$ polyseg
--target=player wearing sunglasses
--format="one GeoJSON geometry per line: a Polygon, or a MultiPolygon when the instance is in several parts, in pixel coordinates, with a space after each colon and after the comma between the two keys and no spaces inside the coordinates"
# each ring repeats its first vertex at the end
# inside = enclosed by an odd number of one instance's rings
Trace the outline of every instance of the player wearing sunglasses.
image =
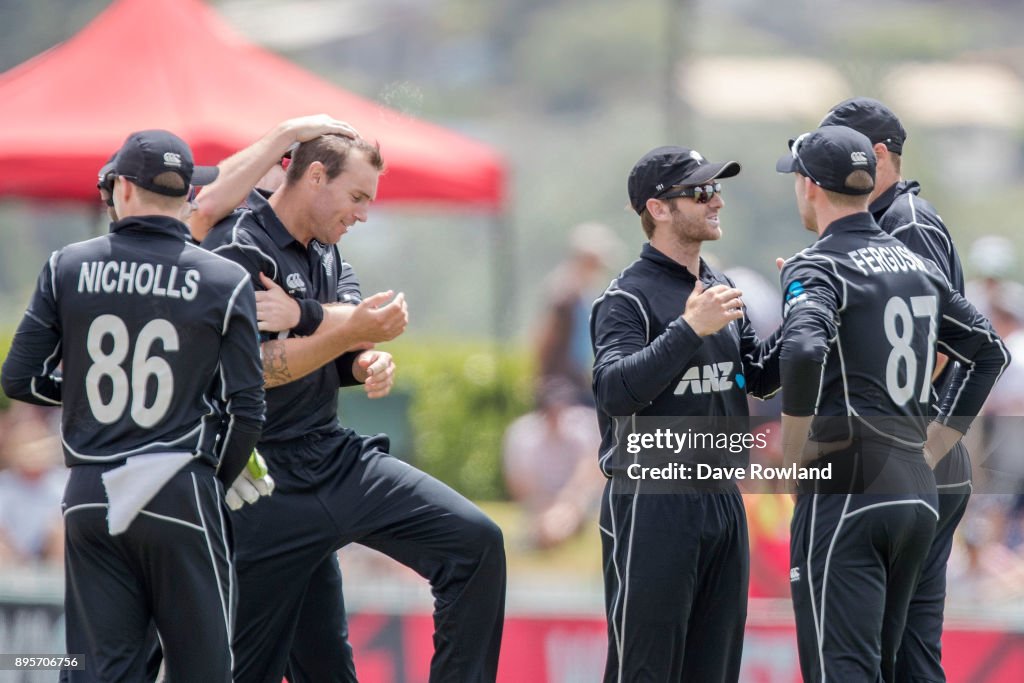
{"type": "MultiPolygon", "coordinates": [[[[748,417],[747,393],[763,397],[778,389],[778,360],[771,358],[746,319],[741,293],[728,278],[701,259],[702,243],[721,239],[720,212],[724,205],[719,180],[737,175],[741,168],[736,162],[710,163],[698,152],[679,147],[660,147],[643,156],[633,168],[628,181],[630,201],[649,240],[634,263],[627,267],[594,304],[590,327],[595,353],[593,386],[602,434],[600,465],[608,479],[602,504],[601,520],[609,646],[604,681],[663,680],[738,681],[746,612],[749,557],[745,512],[735,481],[722,481],[708,487],[691,482],[634,480],[635,462],[648,463],[662,455],[648,450],[633,454],[617,446],[672,419],[691,418],[690,423],[705,432],[712,419],[719,428],[725,418],[733,428],[748,417]]],[[[686,468],[697,464],[744,467],[748,454],[685,450],[657,463],[686,468]]]]}

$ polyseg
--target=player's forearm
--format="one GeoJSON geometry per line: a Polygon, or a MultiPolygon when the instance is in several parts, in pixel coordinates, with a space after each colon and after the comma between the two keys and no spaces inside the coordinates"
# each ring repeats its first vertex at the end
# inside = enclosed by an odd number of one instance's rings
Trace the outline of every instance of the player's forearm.
{"type": "Polygon", "coordinates": [[[237,207],[265,173],[280,161],[290,145],[297,141],[294,132],[284,123],[277,126],[256,142],[218,164],[219,173],[215,182],[203,189],[197,198],[197,208],[190,217],[189,223],[193,234],[205,235],[211,227],[237,207]]]}
{"type": "Polygon", "coordinates": [[[794,416],[783,413],[781,417],[782,442],[784,462],[786,466],[793,464],[800,466],[805,465],[805,454],[808,442],[808,436],[813,416],[794,416]]]}
{"type": "Polygon", "coordinates": [[[352,348],[359,342],[343,327],[327,329],[322,328],[317,333],[309,337],[265,341],[261,346],[264,377],[264,387],[269,388],[284,385],[302,378],[317,370],[352,348]]]}
{"type": "Polygon", "coordinates": [[[599,346],[594,371],[595,398],[602,411],[609,415],[630,415],[645,407],[655,400],[683,370],[704,341],[686,323],[680,319],[670,324],[666,330],[650,344],[632,353],[609,362],[602,362],[603,351],[599,346]]]}
{"type": "Polygon", "coordinates": [[[62,402],[61,383],[52,374],[60,360],[55,352],[58,347],[59,339],[52,330],[43,326],[27,315],[17,332],[8,355],[0,372],[0,383],[5,394],[10,398],[39,405],[58,405],[62,402]]]}

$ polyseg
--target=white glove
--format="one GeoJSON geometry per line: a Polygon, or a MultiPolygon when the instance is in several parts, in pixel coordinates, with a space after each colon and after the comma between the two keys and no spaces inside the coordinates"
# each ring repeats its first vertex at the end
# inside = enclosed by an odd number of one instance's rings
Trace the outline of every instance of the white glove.
{"type": "Polygon", "coordinates": [[[225,494],[225,501],[230,510],[239,510],[245,503],[253,504],[263,496],[268,496],[273,492],[275,485],[274,481],[270,475],[265,460],[258,452],[254,450],[245,467],[225,494]]]}

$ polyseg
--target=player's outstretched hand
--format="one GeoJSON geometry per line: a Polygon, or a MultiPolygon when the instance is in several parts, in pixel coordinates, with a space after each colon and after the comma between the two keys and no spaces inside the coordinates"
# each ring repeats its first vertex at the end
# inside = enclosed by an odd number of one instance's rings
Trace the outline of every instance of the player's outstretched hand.
{"type": "Polygon", "coordinates": [[[258,329],[262,331],[278,332],[292,329],[299,323],[301,312],[297,301],[290,296],[273,280],[261,272],[259,276],[265,291],[256,291],[256,309],[258,329]]]}
{"type": "Polygon", "coordinates": [[[349,322],[359,341],[375,343],[393,340],[404,331],[408,322],[408,309],[403,292],[395,296],[391,290],[375,294],[363,300],[353,312],[349,322]]]}
{"type": "Polygon", "coordinates": [[[313,139],[322,135],[334,134],[354,139],[359,137],[358,131],[346,122],[338,120],[326,114],[319,114],[294,118],[285,121],[283,125],[290,130],[296,141],[303,142],[313,139]]]}
{"type": "Polygon", "coordinates": [[[269,496],[275,488],[275,483],[268,470],[265,460],[258,452],[254,451],[245,467],[225,494],[225,501],[230,510],[238,510],[246,503],[253,504],[263,496],[269,496]]]}
{"type": "Polygon", "coordinates": [[[362,353],[356,358],[353,364],[353,374],[356,380],[362,382],[368,398],[374,399],[383,397],[389,394],[394,383],[395,364],[390,353],[376,350],[369,350],[362,353]]]}
{"type": "Polygon", "coordinates": [[[743,317],[742,292],[738,289],[719,284],[705,290],[702,282],[697,281],[691,294],[687,300],[685,310],[682,317],[699,336],[707,336],[717,332],[730,322],[743,317]]]}

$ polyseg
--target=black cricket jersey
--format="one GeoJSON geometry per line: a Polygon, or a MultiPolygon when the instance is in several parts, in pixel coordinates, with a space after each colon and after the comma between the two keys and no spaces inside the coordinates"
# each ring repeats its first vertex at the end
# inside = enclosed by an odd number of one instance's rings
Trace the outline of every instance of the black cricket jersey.
{"type": "MultiPolygon", "coordinates": [[[[246,200],[246,207],[237,211],[216,225],[203,242],[202,246],[243,266],[252,278],[255,287],[260,290],[259,272],[266,274],[299,302],[305,319],[324,304],[338,303],[357,304],[362,300],[359,283],[350,265],[343,261],[336,246],[311,240],[308,247],[295,240],[282,223],[265,197],[254,191],[246,200]]],[[[337,408],[337,392],[340,386],[351,384],[351,356],[347,354],[300,379],[266,390],[267,418],[260,442],[285,442],[313,434],[326,434],[338,429],[337,408]]],[[[295,330],[279,333],[263,333],[262,340],[285,338],[291,334],[311,333],[316,325],[307,330],[295,330]]]]}
{"type": "Polygon", "coordinates": [[[786,414],[855,417],[869,437],[883,439],[889,448],[919,454],[925,438],[936,347],[960,363],[940,407],[940,421],[965,433],[1010,357],[986,319],[955,291],[937,266],[880,229],[869,212],[845,217],[830,224],[816,243],[786,261],[781,277],[785,295],[781,360],[784,382],[783,409],[786,414]]]}
{"type": "Polygon", "coordinates": [[[112,224],[110,234],[68,246],[50,255],[3,367],[3,388],[9,397],[42,405],[63,405],[62,436],[66,465],[115,464],[132,455],[160,452],[192,452],[216,467],[220,457],[234,450],[247,457],[263,420],[264,403],[253,290],[244,269],[191,243],[186,225],[163,215],[125,218],[112,224]]]}
{"type": "MultiPolygon", "coordinates": [[[[594,354],[593,386],[602,435],[601,468],[608,477],[619,467],[611,461],[616,449],[617,421],[630,416],[673,417],[686,416],[719,418],[748,416],[747,393],[764,399],[779,388],[779,368],[775,334],[766,342],[759,341],[747,317],[732,321],[717,333],[701,338],[681,317],[697,279],[687,269],[646,242],[638,259],[624,270],[594,303],[590,323],[594,354]]],[[[731,280],[701,260],[699,276],[706,289],[718,284],[734,287],[731,280]]]]}
{"type": "MultiPolygon", "coordinates": [[[[935,263],[954,289],[961,295],[965,295],[965,281],[961,261],[948,230],[935,208],[919,195],[921,189],[918,182],[910,180],[901,180],[881,195],[870,205],[869,209],[882,230],[903,242],[915,253],[929,259],[935,263]]],[[[933,383],[934,391],[933,400],[937,404],[951,379],[956,363],[951,361],[933,383]]]]}

